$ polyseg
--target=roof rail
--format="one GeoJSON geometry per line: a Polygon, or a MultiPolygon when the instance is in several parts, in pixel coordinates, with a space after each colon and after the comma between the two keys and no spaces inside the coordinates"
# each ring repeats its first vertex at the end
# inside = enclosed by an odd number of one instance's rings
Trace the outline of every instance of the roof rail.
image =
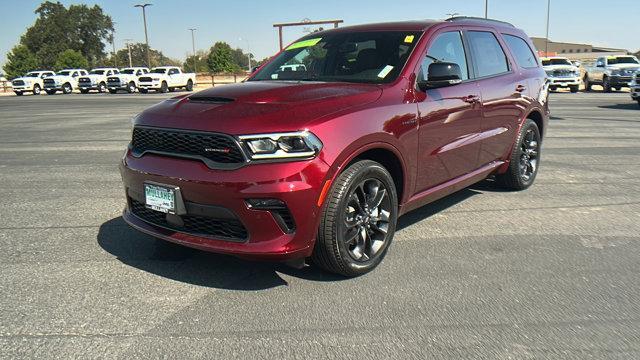
{"type": "Polygon", "coordinates": [[[492,19],[478,17],[460,16],[454,16],[456,17],[451,17],[445,20],[446,21],[452,22],[463,21],[480,21],[491,22],[508,26],[515,27],[514,25],[508,22],[492,19]]]}

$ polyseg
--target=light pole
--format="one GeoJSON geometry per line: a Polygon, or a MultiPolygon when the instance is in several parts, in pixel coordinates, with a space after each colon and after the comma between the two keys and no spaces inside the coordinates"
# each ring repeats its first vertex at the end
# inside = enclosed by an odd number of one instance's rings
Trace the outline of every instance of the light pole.
{"type": "Polygon", "coordinates": [[[144,3],[146,4],[138,4],[133,6],[142,8],[144,26],[145,38],[147,57],[147,65],[150,69],[151,67],[151,62],[150,49],[148,39],[147,29],[146,18],[146,12],[145,10],[147,6],[150,6],[154,4],[144,3]]]}
{"type": "Polygon", "coordinates": [[[488,18],[488,1],[490,0],[485,0],[485,18],[488,18]]]}
{"type": "Polygon", "coordinates": [[[131,54],[130,41],[132,41],[132,39],[124,39],[125,43],[127,47],[128,52],[129,66],[129,67],[133,67],[132,64],[132,58],[131,54]]]}
{"type": "Polygon", "coordinates": [[[548,56],[548,50],[549,37],[549,33],[550,13],[550,8],[551,0],[548,0],[547,13],[546,31],[545,44],[545,56],[548,56]]]}
{"type": "Polygon", "coordinates": [[[251,74],[252,67],[251,60],[250,45],[248,39],[239,38],[240,41],[244,40],[247,44],[247,48],[248,66],[248,70],[251,74]]]}
{"type": "Polygon", "coordinates": [[[195,48],[194,31],[198,30],[195,28],[189,28],[188,30],[192,31],[191,32],[192,42],[192,46],[194,61],[193,59],[194,65],[194,71],[197,75],[197,58],[195,48]]]}
{"type": "MultiPolygon", "coordinates": [[[[112,51],[114,62],[114,67],[118,67],[116,50],[115,47],[115,31],[113,28],[111,34],[110,38],[113,52],[112,51]]],[[[113,22],[112,21],[112,26],[113,26],[117,23],[113,22]]]]}

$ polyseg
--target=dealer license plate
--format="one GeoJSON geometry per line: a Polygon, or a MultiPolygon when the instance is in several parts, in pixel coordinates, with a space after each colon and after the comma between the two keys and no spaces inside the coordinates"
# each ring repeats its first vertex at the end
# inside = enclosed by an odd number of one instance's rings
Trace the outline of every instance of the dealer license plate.
{"type": "Polygon", "coordinates": [[[144,184],[145,196],[145,201],[146,207],[159,212],[175,214],[176,207],[175,200],[176,198],[175,193],[175,189],[153,184],[144,184]]]}

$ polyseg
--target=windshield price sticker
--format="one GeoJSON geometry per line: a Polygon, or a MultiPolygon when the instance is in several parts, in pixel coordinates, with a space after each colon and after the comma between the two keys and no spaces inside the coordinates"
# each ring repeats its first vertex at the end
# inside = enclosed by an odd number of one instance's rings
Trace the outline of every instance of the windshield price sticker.
{"type": "Polygon", "coordinates": [[[379,72],[378,77],[380,78],[384,78],[392,71],[394,67],[390,65],[387,65],[379,72]]]}
{"type": "Polygon", "coordinates": [[[292,44],[288,47],[287,46],[286,50],[291,50],[301,48],[310,47],[315,45],[320,42],[323,38],[311,38],[313,39],[309,39],[297,42],[292,44]]]}

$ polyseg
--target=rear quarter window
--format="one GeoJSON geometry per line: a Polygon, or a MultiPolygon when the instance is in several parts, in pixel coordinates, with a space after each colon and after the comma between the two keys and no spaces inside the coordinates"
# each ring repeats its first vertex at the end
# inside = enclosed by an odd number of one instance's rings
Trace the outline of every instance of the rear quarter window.
{"type": "Polygon", "coordinates": [[[536,68],[538,65],[535,55],[525,40],[519,37],[507,34],[503,34],[504,39],[509,49],[515,58],[515,59],[519,66],[526,69],[531,68],[536,68]]]}
{"type": "Polygon", "coordinates": [[[482,31],[468,31],[468,37],[470,46],[476,71],[476,76],[480,78],[502,74],[508,72],[509,68],[506,55],[496,37],[492,32],[482,31]]]}

